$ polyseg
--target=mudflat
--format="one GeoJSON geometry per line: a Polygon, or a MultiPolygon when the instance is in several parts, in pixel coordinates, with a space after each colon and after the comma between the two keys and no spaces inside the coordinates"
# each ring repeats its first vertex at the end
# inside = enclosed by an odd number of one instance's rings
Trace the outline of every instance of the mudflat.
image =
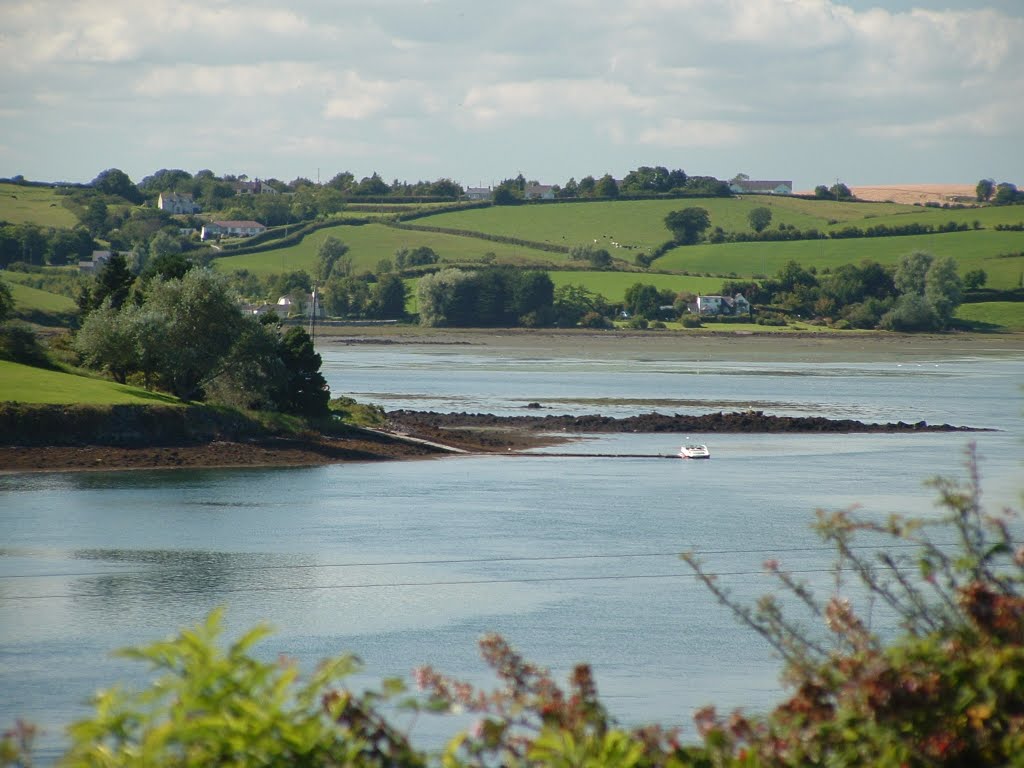
{"type": "MultiPolygon", "coordinates": [[[[317,330],[317,344],[430,345],[456,345],[477,346],[506,356],[542,357],[632,358],[705,361],[856,362],[913,361],[986,356],[1024,356],[1024,334],[957,334],[925,335],[808,333],[804,334],[647,331],[643,332],[563,330],[477,329],[423,329],[409,326],[373,327],[336,326],[317,330]]],[[[561,441],[535,432],[536,425],[511,420],[471,425],[452,418],[419,418],[396,419],[394,435],[366,435],[341,438],[322,437],[130,447],[94,445],[64,446],[0,446],[0,472],[37,472],[173,468],[307,466],[340,462],[425,458],[445,455],[448,451],[418,440],[425,440],[469,452],[507,452],[561,441]]]]}

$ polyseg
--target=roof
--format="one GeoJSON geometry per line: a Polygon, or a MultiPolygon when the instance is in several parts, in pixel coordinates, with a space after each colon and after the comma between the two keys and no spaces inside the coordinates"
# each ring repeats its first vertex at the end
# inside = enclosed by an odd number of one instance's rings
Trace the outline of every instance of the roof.
{"type": "Polygon", "coordinates": [[[745,180],[736,182],[733,185],[749,191],[762,190],[773,190],[781,186],[792,188],[792,181],[788,180],[745,180]]]}
{"type": "Polygon", "coordinates": [[[255,221],[249,220],[230,220],[228,221],[216,221],[212,222],[213,225],[224,228],[265,228],[265,225],[255,221]]]}

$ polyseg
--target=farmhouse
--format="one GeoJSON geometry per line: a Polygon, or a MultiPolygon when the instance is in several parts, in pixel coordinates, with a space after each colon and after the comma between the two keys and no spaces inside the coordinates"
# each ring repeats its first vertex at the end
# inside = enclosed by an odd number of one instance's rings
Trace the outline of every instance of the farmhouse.
{"type": "Polygon", "coordinates": [[[97,272],[100,269],[111,259],[112,252],[108,250],[94,250],[90,259],[86,260],[80,260],[78,264],[80,272],[90,274],[97,272]]]}
{"type": "Polygon", "coordinates": [[[792,194],[793,185],[792,181],[779,180],[745,180],[740,179],[730,182],[730,190],[736,194],[771,194],[788,195],[792,194]]]}
{"type": "Polygon", "coordinates": [[[242,196],[247,195],[278,194],[278,191],[268,184],[258,179],[251,181],[236,181],[233,185],[236,195],[242,196]]]}
{"type": "Polygon", "coordinates": [[[710,315],[733,316],[749,315],[751,311],[751,305],[742,294],[737,294],[733,297],[717,295],[699,296],[688,307],[692,313],[703,315],[710,315]]]}
{"type": "Polygon", "coordinates": [[[467,199],[474,201],[481,201],[490,200],[493,195],[492,189],[489,187],[467,187],[464,194],[467,199]]]}
{"type": "Polygon", "coordinates": [[[555,198],[554,189],[552,185],[533,184],[527,184],[524,189],[523,196],[526,200],[536,199],[551,200],[555,198]]]}
{"type": "Polygon", "coordinates": [[[175,215],[190,215],[200,211],[200,207],[195,203],[191,194],[167,192],[161,192],[158,198],[157,205],[159,209],[175,215]]]}
{"type": "Polygon", "coordinates": [[[232,220],[230,221],[216,221],[205,224],[201,231],[201,239],[205,240],[224,236],[233,237],[247,237],[256,235],[266,231],[266,227],[258,222],[249,220],[243,221],[232,220]]]}

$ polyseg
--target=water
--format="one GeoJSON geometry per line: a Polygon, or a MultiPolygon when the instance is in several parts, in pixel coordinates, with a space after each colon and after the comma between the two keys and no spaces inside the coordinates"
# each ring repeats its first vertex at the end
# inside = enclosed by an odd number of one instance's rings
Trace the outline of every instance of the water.
{"type": "MultiPolygon", "coordinates": [[[[936,474],[960,474],[967,440],[977,440],[989,503],[1016,505],[1022,456],[1020,391],[1024,358],[958,358],[899,368],[890,363],[715,363],[699,373],[681,362],[577,359],[515,360],[473,349],[326,348],[325,367],[333,390],[400,407],[516,412],[533,400],[564,412],[705,411],[696,402],[758,403],[767,411],[912,421],[923,419],[1000,428],[1000,432],[885,435],[694,435],[713,449],[711,462],[530,456],[458,457],[413,462],[352,464],[300,469],[0,475],[0,725],[22,716],[45,726],[43,761],[59,753],[62,725],[85,714],[91,692],[117,680],[142,681],[142,669],[108,655],[115,648],[159,638],[202,619],[214,606],[225,605],[230,634],[266,620],[278,631],[258,648],[267,659],[284,652],[307,664],[348,650],[362,656],[366,670],[353,681],[362,686],[425,664],[484,685],[493,682],[477,658],[475,642],[483,632],[501,631],[521,652],[562,677],[578,660],[593,663],[600,691],[616,717],[630,725],[653,721],[688,726],[693,709],[707,703],[763,709],[779,698],[778,661],[696,582],[677,554],[694,549],[739,597],[751,598],[770,588],[760,563],[773,556],[827,590],[829,557],[809,529],[814,509],[862,504],[865,514],[935,514],[932,493],[920,481],[936,474]]],[[[586,438],[573,453],[671,454],[687,436],[626,434],[586,438]]],[[[416,721],[412,738],[423,746],[438,746],[456,726],[427,718],[416,721]]]]}

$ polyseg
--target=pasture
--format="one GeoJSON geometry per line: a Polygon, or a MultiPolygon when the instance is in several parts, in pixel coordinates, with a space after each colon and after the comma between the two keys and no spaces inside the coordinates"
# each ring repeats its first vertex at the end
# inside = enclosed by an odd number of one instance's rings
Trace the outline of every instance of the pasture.
{"type": "Polygon", "coordinates": [[[603,296],[611,302],[621,302],[624,298],[626,290],[636,283],[655,285],[659,290],[667,289],[676,293],[685,292],[708,294],[718,294],[723,282],[721,278],[633,272],[563,271],[548,271],[549,275],[557,288],[567,284],[578,285],[603,296]]]}
{"type": "Polygon", "coordinates": [[[379,224],[372,223],[358,226],[344,225],[322,229],[307,236],[298,244],[290,247],[252,254],[220,257],[213,261],[216,268],[223,271],[246,269],[255,274],[262,275],[304,270],[312,274],[315,270],[316,257],[319,246],[330,235],[349,245],[349,255],[355,272],[374,271],[382,259],[393,260],[395,252],[400,248],[431,247],[439,256],[441,261],[455,264],[481,261],[486,253],[493,253],[497,263],[532,265],[563,264],[569,259],[567,255],[472,238],[437,233],[398,229],[379,224]]]}
{"type": "Polygon", "coordinates": [[[983,230],[916,236],[804,241],[767,243],[705,244],[675,248],[656,261],[653,266],[658,269],[703,274],[726,275],[734,273],[742,277],[773,274],[792,259],[805,266],[815,266],[820,270],[869,259],[885,264],[895,264],[904,255],[921,249],[937,257],[954,257],[962,273],[979,267],[988,274],[988,287],[1003,289],[1017,287],[1024,271],[1024,233],[983,230]]]}
{"type": "Polygon", "coordinates": [[[34,224],[42,227],[73,228],[78,222],[77,218],[62,203],[62,199],[52,187],[23,186],[4,183],[0,183],[0,222],[6,222],[10,224],[34,224]]]}
{"type": "Polygon", "coordinates": [[[963,304],[958,308],[955,315],[957,319],[986,328],[997,330],[1016,331],[1024,331],[1024,303],[1018,302],[986,302],[980,303],[963,304]]]}
{"type": "Polygon", "coordinates": [[[26,312],[59,313],[72,312],[76,310],[76,303],[68,297],[35,288],[4,278],[0,278],[10,287],[14,301],[15,313],[26,312]]]}
{"type": "Polygon", "coordinates": [[[34,404],[74,404],[97,405],[132,404],[181,404],[176,398],[147,391],[141,388],[118,384],[114,382],[52,370],[42,369],[0,360],[0,402],[7,401],[34,404]]]}

